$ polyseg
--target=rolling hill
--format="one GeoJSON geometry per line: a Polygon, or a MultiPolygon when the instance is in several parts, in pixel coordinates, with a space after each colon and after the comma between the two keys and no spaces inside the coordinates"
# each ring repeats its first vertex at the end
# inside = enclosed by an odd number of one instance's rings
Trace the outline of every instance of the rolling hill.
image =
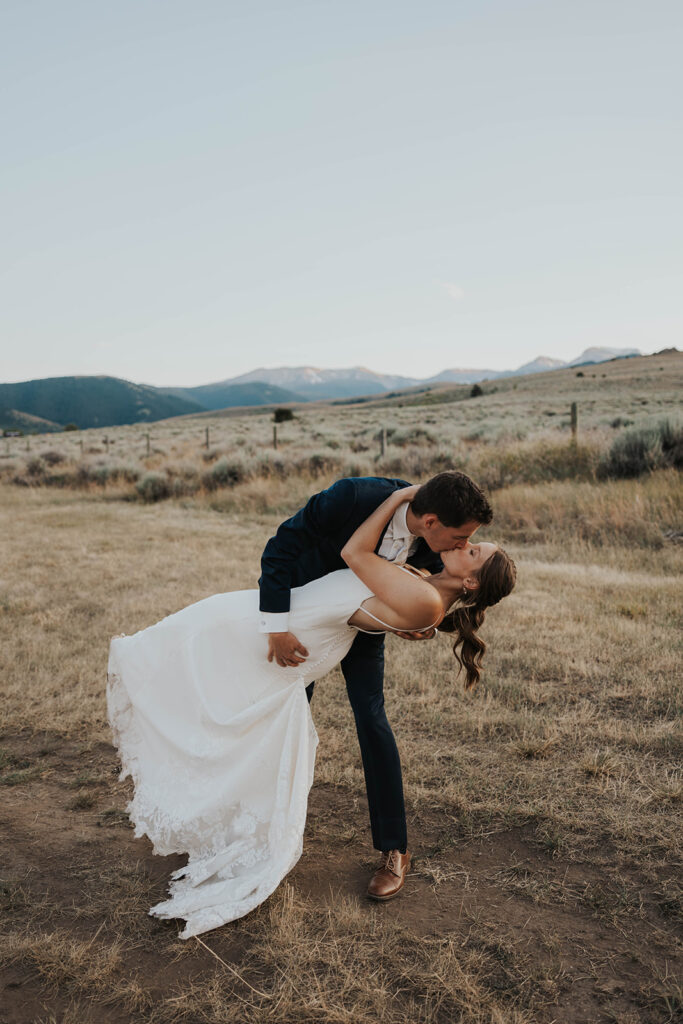
{"type": "Polygon", "coordinates": [[[190,388],[170,388],[162,389],[164,393],[196,402],[205,410],[215,410],[230,407],[236,407],[291,403],[305,400],[302,395],[267,382],[255,380],[241,383],[222,382],[190,388]]]}
{"type": "Polygon", "coordinates": [[[158,389],[111,377],[98,377],[79,376],[40,379],[20,383],[0,384],[0,422],[7,409],[51,421],[51,429],[73,423],[81,428],[110,426],[142,422],[149,422],[203,410],[200,404],[187,399],[166,394],[158,389]]]}

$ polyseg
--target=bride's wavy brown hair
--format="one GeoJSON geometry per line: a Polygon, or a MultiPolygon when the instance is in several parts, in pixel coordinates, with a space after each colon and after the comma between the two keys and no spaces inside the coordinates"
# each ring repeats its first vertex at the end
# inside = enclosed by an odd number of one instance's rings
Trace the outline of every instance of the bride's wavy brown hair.
{"type": "Polygon", "coordinates": [[[487,645],[477,633],[485,618],[485,610],[494,605],[511,592],[516,583],[516,567],[514,561],[499,547],[486,561],[476,575],[480,585],[466,597],[465,603],[460,603],[447,613],[437,628],[443,632],[456,634],[453,651],[460,667],[458,675],[465,667],[466,674],[465,689],[470,690],[478,683],[481,673],[481,664],[487,645]]]}

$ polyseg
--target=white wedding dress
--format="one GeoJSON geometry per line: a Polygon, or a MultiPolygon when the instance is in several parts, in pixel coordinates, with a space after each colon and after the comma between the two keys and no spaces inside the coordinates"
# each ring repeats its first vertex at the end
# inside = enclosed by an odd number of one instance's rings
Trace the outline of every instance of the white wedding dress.
{"type": "Polygon", "coordinates": [[[157,854],[188,853],[188,863],[173,874],[168,898],[148,911],[158,918],[183,918],[187,923],[179,937],[186,939],[241,917],[265,900],[299,860],[318,740],[304,688],[331,670],[347,653],[358,631],[346,622],[372,592],[349,570],[340,570],[291,591],[290,629],[310,652],[307,660],[297,668],[284,669],[267,661],[267,635],[258,632],[258,590],[219,594],[198,602],[133,635],[116,637],[111,643],[107,689],[108,716],[122,765],[120,779],[132,776],[136,793],[127,808],[137,838],[147,833],[157,854]]]}

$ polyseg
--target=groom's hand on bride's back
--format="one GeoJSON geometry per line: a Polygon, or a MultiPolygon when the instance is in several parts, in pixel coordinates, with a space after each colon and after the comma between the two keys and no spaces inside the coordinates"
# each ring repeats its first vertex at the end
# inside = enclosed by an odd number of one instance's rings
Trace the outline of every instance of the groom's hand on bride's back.
{"type": "Polygon", "coordinates": [[[269,662],[275,661],[280,667],[295,667],[303,663],[309,652],[291,632],[268,633],[268,653],[267,658],[269,662]]]}
{"type": "Polygon", "coordinates": [[[397,636],[403,639],[412,641],[419,640],[425,640],[432,639],[436,634],[436,630],[433,626],[428,629],[421,631],[400,631],[398,630],[394,631],[397,636]]]}

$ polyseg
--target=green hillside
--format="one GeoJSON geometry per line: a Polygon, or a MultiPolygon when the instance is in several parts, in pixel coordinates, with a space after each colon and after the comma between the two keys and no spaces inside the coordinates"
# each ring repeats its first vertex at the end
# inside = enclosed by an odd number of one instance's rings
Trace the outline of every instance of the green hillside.
{"type": "Polygon", "coordinates": [[[60,431],[64,429],[62,425],[37,416],[14,409],[0,409],[0,431],[20,431],[24,433],[46,433],[60,431]]]}
{"type": "Polygon", "coordinates": [[[111,426],[159,420],[202,410],[202,406],[195,401],[167,394],[158,389],[106,376],[96,377],[78,376],[41,379],[13,384],[0,384],[0,421],[5,410],[24,413],[61,425],[73,423],[82,428],[111,426]]]}

